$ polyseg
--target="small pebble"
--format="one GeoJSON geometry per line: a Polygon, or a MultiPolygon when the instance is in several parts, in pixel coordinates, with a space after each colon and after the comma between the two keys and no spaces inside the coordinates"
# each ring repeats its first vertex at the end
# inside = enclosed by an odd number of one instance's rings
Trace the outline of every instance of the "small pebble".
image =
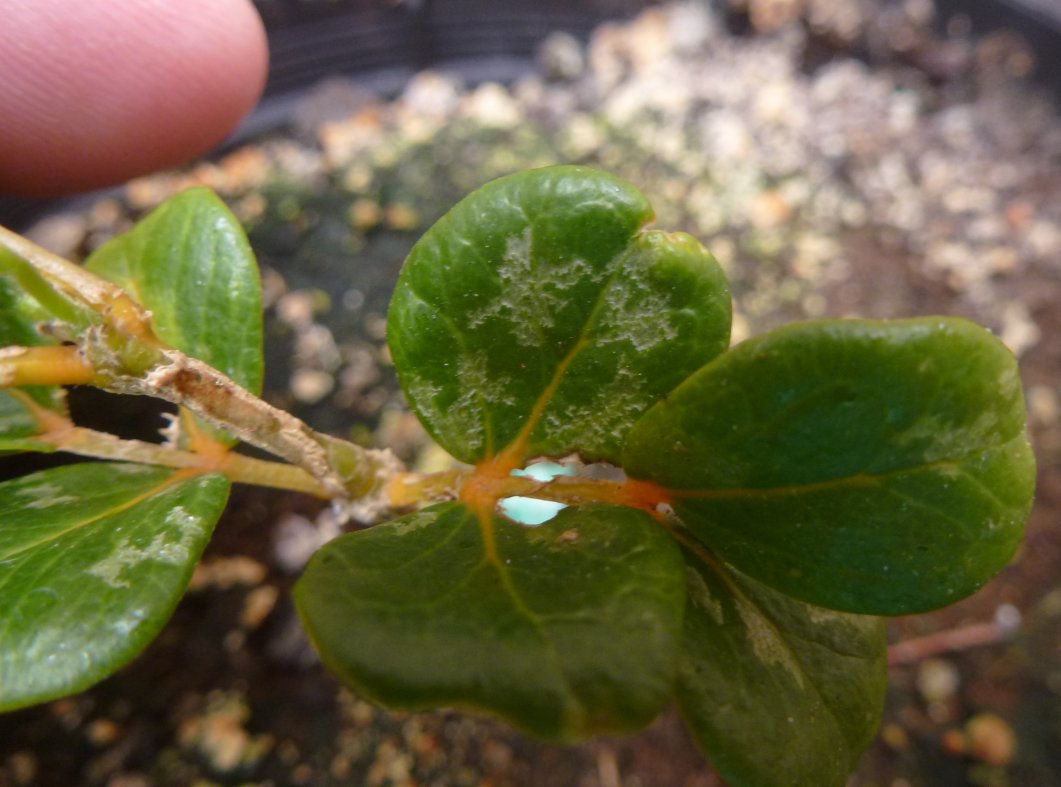
{"type": "Polygon", "coordinates": [[[289,382],[289,389],[293,397],[298,401],[304,404],[314,404],[325,398],[333,389],[335,385],[335,378],[331,373],[313,369],[298,369],[292,375],[289,382]]]}
{"type": "Polygon", "coordinates": [[[384,222],[389,229],[404,231],[413,230],[420,226],[422,219],[415,209],[409,205],[402,203],[392,203],[385,208],[383,215],[384,222]]]}
{"type": "Polygon", "coordinates": [[[12,752],[7,758],[6,764],[16,785],[31,785],[35,783],[39,772],[39,765],[36,755],[30,750],[12,752]]]}
{"type": "Polygon", "coordinates": [[[273,609],[279,597],[279,592],[277,588],[271,585],[260,585],[249,592],[244,601],[244,605],[240,617],[240,624],[244,629],[252,630],[258,627],[265,619],[273,609]]]}
{"type": "Polygon", "coordinates": [[[87,221],[84,215],[72,213],[57,213],[43,219],[35,224],[26,235],[28,239],[48,250],[67,259],[75,258],[87,231],[87,221]]]}
{"type": "Polygon", "coordinates": [[[918,667],[916,682],[918,690],[924,700],[929,703],[949,700],[956,694],[961,682],[960,674],[952,662],[943,659],[933,658],[921,662],[918,667]]]}
{"type": "Polygon", "coordinates": [[[121,728],[114,722],[108,719],[102,718],[94,720],[87,725],[85,733],[87,738],[93,745],[102,747],[114,742],[120,734],[121,728]]]}
{"type": "Polygon", "coordinates": [[[1017,746],[1016,734],[1008,723],[996,714],[985,712],[976,715],[967,722],[965,729],[968,752],[972,757],[989,765],[998,766],[1008,765],[1014,757],[1017,746]]]}
{"type": "Polygon", "coordinates": [[[257,586],[264,580],[267,573],[267,568],[257,561],[247,556],[234,556],[230,557],[211,557],[196,565],[189,587],[189,591],[196,591],[211,587],[223,590],[239,585],[257,586]]]}
{"type": "Polygon", "coordinates": [[[339,523],[332,517],[322,512],[315,522],[297,514],[288,514],[279,521],[274,529],[273,542],[273,556],[279,569],[292,574],[300,572],[313,554],[322,546],[340,533],[339,523]]]}
{"type": "Polygon", "coordinates": [[[273,739],[267,735],[250,735],[244,726],[250,717],[250,711],[243,698],[237,694],[214,693],[208,698],[207,705],[202,714],[189,717],[181,722],[177,735],[181,745],[195,750],[217,774],[227,774],[256,763],[272,749],[273,739]]]}
{"type": "Polygon", "coordinates": [[[1030,420],[1035,424],[1046,427],[1055,427],[1061,420],[1061,396],[1057,389],[1043,385],[1036,385],[1028,388],[1027,392],[1029,415],[1030,420]]]}
{"type": "Polygon", "coordinates": [[[581,75],[585,67],[585,58],[582,45],[577,38],[566,32],[558,31],[550,34],[545,38],[539,48],[537,59],[539,70],[546,79],[552,81],[570,81],[581,75]]]}

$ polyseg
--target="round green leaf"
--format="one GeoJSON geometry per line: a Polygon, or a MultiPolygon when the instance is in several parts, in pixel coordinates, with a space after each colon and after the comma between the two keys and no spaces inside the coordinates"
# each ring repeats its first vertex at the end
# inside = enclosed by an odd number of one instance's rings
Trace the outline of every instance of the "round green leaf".
{"type": "Polygon", "coordinates": [[[463,461],[478,462],[516,443],[520,456],[580,454],[587,459],[616,459],[628,428],[649,406],[728,345],[731,314],[728,290],[722,271],[707,251],[688,235],[640,231],[653,213],[638,190],[608,174],[581,167],[560,166],[519,173],[491,182],[464,199],[430,229],[414,247],[400,275],[388,317],[389,340],[400,382],[414,410],[441,445],[463,461]]]}
{"type": "Polygon", "coordinates": [[[152,327],[162,341],[216,368],[253,393],[260,393],[263,373],[261,288],[257,264],[241,225],[214,193],[202,187],[183,191],[166,202],[128,232],[109,241],[93,253],[84,265],[92,272],[119,285],[151,312],[152,327]]]}
{"type": "Polygon", "coordinates": [[[685,619],[684,651],[679,672],[677,704],[690,729],[716,769],[731,783],[764,787],[841,787],[878,728],[887,683],[885,626],[880,618],[857,616],[810,606],[777,592],[713,560],[706,562],[687,552],[688,603],[685,619]]]}
{"type": "Polygon", "coordinates": [[[974,591],[1008,563],[1021,537],[1034,491],[1034,459],[1027,439],[1022,389],[1014,357],[999,341],[977,325],[960,319],[926,318],[891,322],[831,321],[793,325],[745,342],[703,368],[647,414],[632,430],[623,465],[631,475],[669,487],[674,510],[691,531],[727,562],[768,585],[820,606],[876,614],[902,614],[940,607],[974,591]]]}
{"type": "Polygon", "coordinates": [[[182,478],[169,470],[127,464],[93,463],[56,468],[0,484],[0,710],[13,709],[70,694],[99,681],[132,659],[156,636],[182,596],[193,569],[224,506],[229,485],[221,475],[182,478]]]}
{"type": "Polygon", "coordinates": [[[650,721],[671,698],[680,641],[684,590],[678,548],[644,512],[604,505],[567,510],[538,528],[522,527],[498,515],[483,523],[464,505],[450,502],[372,529],[344,536],[321,548],[294,589],[300,616],[325,663],[359,694],[392,708],[415,709],[447,705],[484,710],[545,738],[571,741],[593,734],[636,729],[650,721]]]}

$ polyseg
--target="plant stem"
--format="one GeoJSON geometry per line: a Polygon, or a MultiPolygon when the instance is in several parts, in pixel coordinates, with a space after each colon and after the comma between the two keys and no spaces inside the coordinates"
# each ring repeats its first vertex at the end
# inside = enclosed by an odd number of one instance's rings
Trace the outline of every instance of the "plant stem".
{"type": "Polygon", "coordinates": [[[288,464],[261,460],[231,452],[209,455],[142,441],[121,439],[114,435],[71,425],[66,428],[44,433],[39,439],[54,446],[57,450],[82,456],[109,460],[133,462],[176,469],[190,469],[205,473],[217,472],[226,476],[230,481],[306,493],[323,498],[331,496],[325,487],[304,470],[288,464]]]}
{"type": "Polygon", "coordinates": [[[33,385],[70,385],[91,383],[95,376],[95,369],[83,359],[76,347],[64,345],[50,345],[46,346],[0,348],[0,387],[9,387],[33,385]]]}
{"type": "Polygon", "coordinates": [[[1003,642],[1013,637],[1019,624],[1019,614],[1013,609],[1011,619],[1000,618],[996,612],[996,619],[990,622],[975,623],[898,642],[888,647],[888,666],[910,665],[925,659],[945,653],[964,650],[979,646],[1003,642]]]}
{"type": "Polygon", "coordinates": [[[68,324],[83,330],[99,321],[98,315],[103,304],[95,302],[108,294],[94,282],[96,278],[79,267],[5,228],[0,225],[0,271],[12,277],[21,289],[27,293],[51,315],[68,324]]]}
{"type": "Polygon", "coordinates": [[[59,338],[77,343],[75,347],[34,348],[11,353],[0,361],[0,387],[28,384],[88,383],[110,392],[154,396],[186,408],[210,424],[302,468],[333,498],[379,498],[386,480],[402,468],[390,451],[373,451],[318,433],[297,418],[264,402],[216,369],[161,342],[152,331],[150,315],[120,287],[0,227],[0,272],[14,277],[20,287],[55,319],[48,327],[59,338]]]}
{"type": "Polygon", "coordinates": [[[480,467],[429,474],[400,473],[389,481],[386,492],[391,505],[398,508],[412,505],[422,500],[459,498],[477,508],[493,508],[497,501],[507,497],[529,497],[577,506],[592,503],[603,503],[638,508],[656,516],[668,502],[668,491],[654,484],[633,479],[614,481],[576,476],[559,476],[546,480],[495,472],[493,466],[485,463],[480,467]]]}

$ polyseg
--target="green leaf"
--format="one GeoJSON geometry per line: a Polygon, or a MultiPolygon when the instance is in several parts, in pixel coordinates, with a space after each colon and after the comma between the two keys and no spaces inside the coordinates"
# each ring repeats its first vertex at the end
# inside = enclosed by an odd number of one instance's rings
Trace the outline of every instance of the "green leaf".
{"type": "Polygon", "coordinates": [[[710,254],[688,235],[639,231],[653,213],[637,189],[607,174],[582,167],[560,166],[518,173],[487,184],[463,200],[429,230],[414,247],[400,275],[388,317],[389,340],[399,378],[413,408],[439,443],[460,460],[475,463],[516,443],[520,456],[562,455],[577,451],[586,459],[615,459],[628,428],[649,406],[729,344],[730,302],[724,275],[710,254]]]}
{"type": "Polygon", "coordinates": [[[43,441],[31,439],[40,432],[37,422],[23,404],[8,392],[0,390],[0,455],[12,452],[25,451],[51,452],[55,450],[53,446],[43,441]]]}
{"type": "Polygon", "coordinates": [[[819,606],[876,614],[901,614],[937,608],[973,592],[1006,564],[1019,543],[1034,493],[1034,459],[1027,439],[1022,391],[1015,359],[1003,345],[982,328],[961,319],[927,318],[889,322],[833,321],[792,325],[743,343],[700,370],[651,411],[632,429],[623,467],[633,476],[668,487],[675,512],[700,540],[730,564],[770,586],[819,606]]]}
{"type": "Polygon", "coordinates": [[[637,729],[653,718],[670,699],[680,643],[684,592],[679,548],[648,515],[631,509],[603,506],[568,509],[538,528],[523,527],[497,515],[484,524],[462,503],[442,504],[372,529],[347,535],[325,546],[314,556],[294,592],[300,615],[324,662],[361,695],[390,707],[410,709],[452,705],[490,712],[542,737],[570,741],[597,733],[637,729]]]}
{"type": "Polygon", "coordinates": [[[226,500],[229,483],[219,474],[187,478],[168,470],[125,464],[97,463],[59,467],[0,484],[0,710],[8,710],[59,697],[82,689],[109,675],[136,655],[160,630],[179,600],[226,500]]]}
{"type": "Polygon", "coordinates": [[[2,344],[35,344],[44,343],[33,328],[33,323],[53,320],[64,325],[65,330],[84,331],[99,322],[99,315],[59,290],[38,267],[43,260],[37,259],[32,262],[9,247],[12,239],[16,241],[15,248],[25,251],[33,258],[38,252],[49,258],[51,254],[0,227],[0,316],[0,333],[3,337],[2,344]],[[18,323],[30,328],[30,340],[18,342],[12,335],[12,326],[18,323]]]}
{"type": "Polygon", "coordinates": [[[255,258],[239,222],[214,193],[201,187],[182,192],[166,202],[128,232],[101,246],[86,262],[85,268],[121,286],[138,302],[151,311],[152,328],[162,341],[216,368],[255,394],[260,393],[263,373],[261,287],[255,258]]]}
{"type": "MultiPolygon", "coordinates": [[[[33,346],[48,343],[35,329],[35,322],[45,318],[36,302],[19,289],[13,281],[0,275],[0,348],[8,346],[33,346]]],[[[0,454],[19,451],[50,451],[54,449],[46,444],[26,439],[39,432],[36,421],[19,401],[8,392],[0,390],[0,454]]],[[[30,386],[21,389],[39,405],[58,411],[65,408],[62,389],[49,386],[30,386]]],[[[0,249],[0,255],[11,254],[4,249],[0,249]]]]}
{"type": "Polygon", "coordinates": [[[731,570],[709,556],[704,559],[686,552],[688,592],[684,652],[680,668],[677,694],[678,706],[693,734],[718,771],[734,784],[768,787],[841,787],[878,728],[887,683],[884,623],[878,618],[857,616],[809,606],[731,570]]]}
{"type": "MultiPolygon", "coordinates": [[[[44,343],[35,328],[35,321],[43,317],[35,301],[19,289],[14,281],[4,276],[0,276],[0,346],[30,346],[44,343]]],[[[1,255],[11,255],[6,250],[0,249],[1,255]]]]}

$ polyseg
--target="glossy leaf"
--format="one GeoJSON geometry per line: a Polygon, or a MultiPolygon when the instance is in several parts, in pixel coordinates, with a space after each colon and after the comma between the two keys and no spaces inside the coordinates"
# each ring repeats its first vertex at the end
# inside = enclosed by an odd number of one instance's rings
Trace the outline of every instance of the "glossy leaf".
{"type": "Polygon", "coordinates": [[[21,255],[24,251],[31,257],[39,252],[50,259],[53,255],[0,227],[0,334],[6,335],[4,343],[38,344],[43,341],[33,328],[34,323],[49,321],[61,324],[66,331],[84,331],[99,322],[99,316],[60,288],[37,268],[40,260],[33,261],[21,255]],[[12,324],[18,322],[31,326],[32,340],[18,342],[11,339],[12,324]]]}
{"type": "Polygon", "coordinates": [[[53,446],[32,438],[40,432],[37,422],[20,401],[6,391],[0,390],[0,454],[22,451],[33,451],[50,452],[55,450],[53,446]]]}
{"type": "Polygon", "coordinates": [[[679,673],[677,703],[690,729],[716,769],[732,784],[772,787],[841,787],[877,729],[887,684],[884,621],[813,607],[770,589],[707,556],[706,560],[687,553],[688,603],[685,620],[685,645],[679,673]]]}
{"type": "Polygon", "coordinates": [[[676,546],[647,515],[631,509],[601,506],[565,510],[547,524],[532,529],[495,516],[485,529],[469,508],[455,503],[439,505],[375,528],[342,537],[325,546],[313,558],[294,592],[302,619],[325,663],[361,695],[390,707],[412,709],[449,705],[484,710],[545,738],[571,741],[596,733],[637,729],[653,718],[670,699],[680,641],[684,593],[680,555],[676,546]]]}
{"type": "Polygon", "coordinates": [[[123,287],[136,301],[151,311],[152,328],[162,341],[213,366],[253,393],[260,393],[263,373],[261,288],[256,262],[240,223],[214,193],[198,187],[181,193],[164,203],[130,231],[104,244],[86,260],[85,268],[123,287]]]}
{"type": "Polygon", "coordinates": [[[398,279],[388,318],[389,340],[399,378],[411,404],[434,437],[454,456],[471,463],[500,452],[519,438],[520,456],[580,454],[587,459],[616,459],[626,430],[650,405],[729,344],[730,302],[724,275],[709,253],[688,235],[640,231],[653,214],[644,197],[630,185],[604,173],[581,167],[562,166],[529,171],[496,180],[471,194],[431,228],[414,247],[398,279]]]}
{"type": "MultiPolygon", "coordinates": [[[[0,347],[12,345],[30,346],[43,343],[34,326],[35,320],[44,316],[39,313],[39,308],[35,302],[19,289],[14,281],[4,276],[0,276],[0,347]]],[[[8,251],[0,248],[0,254],[11,255],[8,251]]]]}
{"type": "Polygon", "coordinates": [[[630,474],[670,488],[674,509],[689,529],[725,561],[770,586],[820,606],[876,614],[901,614],[939,607],[973,592],[1007,563],[1020,540],[1033,493],[1034,461],[1027,439],[1022,391],[1015,359],[1000,342],[978,326],[960,319],[929,318],[891,322],[835,321],[792,325],[743,343],[704,368],[648,413],[632,430],[624,464],[630,474]]]}
{"type": "Polygon", "coordinates": [[[12,709],[73,693],[100,680],[130,660],[157,634],[178,602],[226,500],[229,483],[219,475],[183,477],[168,470],[126,464],[94,463],[59,467],[0,484],[0,710],[12,709]]]}
{"type": "MultiPolygon", "coordinates": [[[[0,348],[11,346],[31,346],[49,343],[35,330],[35,322],[45,318],[37,304],[16,286],[11,279],[0,276],[0,348]]],[[[27,439],[38,432],[36,421],[17,399],[8,392],[0,390],[0,454],[18,451],[42,451],[53,450],[41,443],[27,439]]],[[[32,386],[22,389],[36,404],[55,410],[63,409],[63,393],[56,387],[32,386]]],[[[4,249],[0,249],[0,254],[11,254],[4,249]]]]}

